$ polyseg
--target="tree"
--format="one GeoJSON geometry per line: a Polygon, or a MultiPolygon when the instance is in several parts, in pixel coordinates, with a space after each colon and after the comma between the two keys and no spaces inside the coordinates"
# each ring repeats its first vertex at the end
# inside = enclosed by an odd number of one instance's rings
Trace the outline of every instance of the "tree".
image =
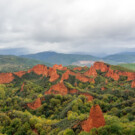
{"type": "Polygon", "coordinates": [[[63,134],[64,135],[75,135],[75,134],[72,129],[66,129],[63,134]]]}

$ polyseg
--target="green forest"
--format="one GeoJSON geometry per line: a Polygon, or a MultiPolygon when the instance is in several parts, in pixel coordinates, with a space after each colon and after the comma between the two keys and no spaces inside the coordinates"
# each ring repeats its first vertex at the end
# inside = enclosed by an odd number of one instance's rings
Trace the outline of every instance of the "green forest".
{"type": "MultiPolygon", "coordinates": [[[[127,81],[127,76],[120,76],[119,80],[117,81],[111,78],[105,76],[106,72],[102,72],[99,70],[97,70],[97,76],[95,79],[95,83],[91,82],[84,82],[76,79],[74,75],[69,75],[68,79],[63,81],[64,84],[69,91],[75,89],[79,92],[73,93],[69,93],[65,95],[57,94],[45,94],[52,86],[60,82],[60,79],[66,71],[60,70],[57,69],[57,72],[60,77],[57,81],[51,82],[49,81],[49,77],[38,75],[35,72],[27,73],[20,78],[14,74],[15,79],[11,82],[6,84],[0,84],[0,135],[135,135],[135,88],[131,87],[132,80],[127,81]],[[96,105],[99,105],[103,113],[105,120],[105,126],[97,128],[93,128],[88,132],[83,131],[79,123],[80,123],[88,118],[91,108],[96,105]],[[35,109],[31,109],[28,104],[30,104],[36,101],[36,99],[41,99],[41,105],[35,109]],[[87,97],[79,93],[85,93],[89,94],[93,97],[93,101],[88,101],[87,97]]],[[[89,69],[78,71],[74,71],[72,67],[68,69],[73,72],[82,74],[89,69]]]]}

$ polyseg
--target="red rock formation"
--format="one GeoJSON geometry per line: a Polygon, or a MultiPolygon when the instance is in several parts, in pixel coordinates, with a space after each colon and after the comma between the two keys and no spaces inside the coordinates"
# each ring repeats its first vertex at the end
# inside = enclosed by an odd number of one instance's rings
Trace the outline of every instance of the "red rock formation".
{"type": "Polygon", "coordinates": [[[32,103],[28,103],[27,105],[30,109],[35,110],[41,106],[41,102],[40,98],[37,98],[36,101],[35,101],[32,103]]]}
{"type": "Polygon", "coordinates": [[[135,80],[135,73],[131,72],[119,72],[119,75],[123,76],[127,76],[129,78],[126,80],[130,81],[131,80],[135,80]]]}
{"type": "Polygon", "coordinates": [[[119,81],[120,75],[119,77],[118,71],[115,71],[110,68],[109,68],[108,72],[106,74],[107,77],[110,77],[117,81],[118,79],[119,81]]]}
{"type": "Polygon", "coordinates": [[[91,82],[95,83],[95,82],[94,78],[89,78],[83,75],[83,74],[78,73],[74,76],[76,76],[76,79],[80,80],[82,82],[91,82]]]}
{"type": "Polygon", "coordinates": [[[133,81],[132,82],[131,87],[134,88],[135,88],[135,80],[133,81]]]}
{"type": "Polygon", "coordinates": [[[95,78],[96,76],[97,78],[97,73],[95,68],[93,67],[95,66],[91,66],[89,70],[83,74],[87,75],[85,76],[91,76],[95,78]]]}
{"type": "Polygon", "coordinates": [[[68,94],[68,90],[64,84],[65,83],[61,82],[57,84],[52,86],[47,92],[44,93],[46,94],[59,94],[64,95],[68,94]]]}
{"type": "Polygon", "coordinates": [[[21,87],[21,90],[19,91],[23,91],[24,89],[24,87],[25,83],[23,83],[21,87]]]}
{"type": "Polygon", "coordinates": [[[105,81],[105,84],[109,83],[108,82],[107,78],[105,81]]]}
{"type": "Polygon", "coordinates": [[[0,84],[3,84],[12,82],[14,79],[14,77],[12,73],[0,73],[0,84]]]}
{"type": "Polygon", "coordinates": [[[46,76],[48,75],[48,71],[47,66],[39,64],[35,66],[31,69],[27,71],[29,72],[27,73],[33,72],[37,74],[37,75],[41,75],[46,76]]]}
{"type": "Polygon", "coordinates": [[[81,125],[81,126],[84,131],[88,132],[93,128],[97,128],[101,127],[105,125],[105,120],[101,109],[99,105],[95,105],[97,106],[93,106],[90,111],[90,115],[88,119],[87,120],[82,122],[81,125]]]}
{"type": "Polygon", "coordinates": [[[73,89],[68,92],[71,94],[79,93],[78,92],[78,90],[74,89],[73,89]]]}
{"type": "Polygon", "coordinates": [[[80,71],[84,68],[80,67],[76,67],[72,69],[75,71],[77,70],[80,71]]]}
{"type": "Polygon", "coordinates": [[[62,82],[65,80],[69,79],[69,75],[75,75],[75,73],[70,71],[71,70],[68,70],[64,73],[63,74],[61,79],[61,83],[62,82]]]}
{"type": "Polygon", "coordinates": [[[14,72],[14,74],[21,78],[22,76],[26,74],[26,72],[24,71],[20,71],[18,72],[14,72]]]}
{"type": "Polygon", "coordinates": [[[57,70],[55,68],[51,68],[51,66],[48,71],[48,76],[50,76],[50,80],[48,81],[52,82],[55,81],[60,77],[57,73],[57,70]]]}
{"type": "Polygon", "coordinates": [[[62,64],[58,65],[57,64],[53,65],[54,70],[55,69],[62,70],[67,70],[67,67],[63,67],[62,64]]]}
{"type": "Polygon", "coordinates": [[[107,89],[104,87],[101,88],[102,92],[103,91],[107,89]]]}
{"type": "Polygon", "coordinates": [[[92,101],[93,99],[93,98],[90,94],[86,93],[82,93],[79,95],[84,95],[87,99],[88,101],[92,101]]]}
{"type": "Polygon", "coordinates": [[[97,70],[101,70],[103,72],[107,72],[109,70],[109,66],[107,65],[103,62],[95,62],[94,64],[94,68],[97,70]]]}

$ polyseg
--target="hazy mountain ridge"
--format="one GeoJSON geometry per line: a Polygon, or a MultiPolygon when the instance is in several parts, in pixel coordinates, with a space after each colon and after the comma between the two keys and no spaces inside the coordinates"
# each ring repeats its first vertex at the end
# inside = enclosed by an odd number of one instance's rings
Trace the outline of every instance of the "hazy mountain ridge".
{"type": "Polygon", "coordinates": [[[73,65],[73,64],[82,66],[86,65],[90,65],[96,61],[102,61],[112,64],[129,63],[134,63],[135,61],[135,53],[133,52],[128,52],[111,55],[109,55],[105,57],[102,58],[93,56],[91,55],[75,54],[68,54],[52,52],[41,52],[41,53],[25,55],[21,56],[23,57],[35,59],[43,61],[54,64],[55,64],[72,65],[73,65]],[[83,63],[84,60],[84,64],[80,64],[82,63],[81,62],[83,63]]]}

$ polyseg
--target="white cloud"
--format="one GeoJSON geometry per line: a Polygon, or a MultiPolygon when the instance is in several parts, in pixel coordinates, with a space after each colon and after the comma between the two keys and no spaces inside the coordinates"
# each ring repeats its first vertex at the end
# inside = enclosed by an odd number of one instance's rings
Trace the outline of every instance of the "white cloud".
{"type": "Polygon", "coordinates": [[[30,52],[34,52],[50,50],[62,52],[83,52],[102,52],[108,53],[117,52],[123,50],[127,48],[135,48],[135,7],[135,1],[133,0],[85,0],[11,0],[0,0],[0,48],[16,48],[21,47],[28,48],[30,52]]]}

